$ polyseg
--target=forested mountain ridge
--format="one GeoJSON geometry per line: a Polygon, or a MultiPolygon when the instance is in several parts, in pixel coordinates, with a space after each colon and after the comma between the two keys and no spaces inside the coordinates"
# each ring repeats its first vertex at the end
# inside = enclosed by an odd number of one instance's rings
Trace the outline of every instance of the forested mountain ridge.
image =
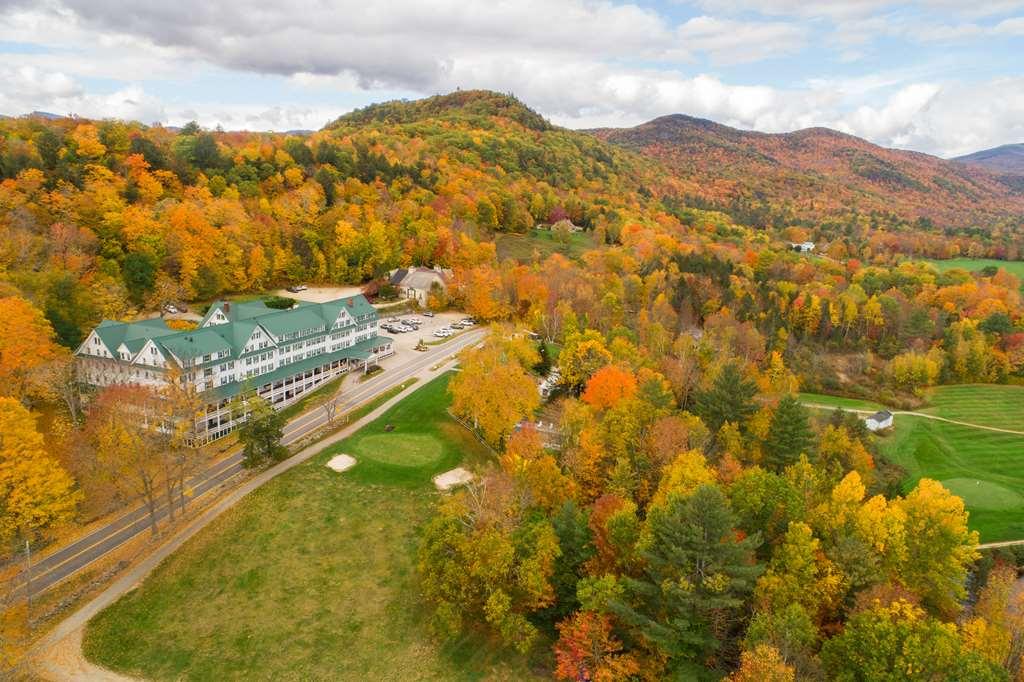
{"type": "Polygon", "coordinates": [[[990,149],[983,150],[950,159],[954,161],[983,167],[994,173],[1001,173],[1013,175],[1024,175],[1024,143],[1004,145],[990,149]]]}
{"type": "Polygon", "coordinates": [[[343,115],[327,127],[336,127],[346,125],[363,125],[371,122],[384,123],[407,123],[424,119],[467,114],[480,117],[497,117],[517,122],[524,127],[541,132],[550,130],[554,127],[539,114],[517,100],[514,96],[479,90],[467,90],[416,100],[398,100],[371,104],[343,115]]]}
{"type": "MultiPolygon", "coordinates": [[[[139,421],[133,387],[101,388],[84,408],[70,352],[97,321],[152,315],[166,302],[204,302],[229,293],[258,297],[285,283],[378,284],[394,266],[441,265],[453,271],[446,292],[433,291],[426,303],[494,324],[485,344],[461,355],[450,408],[499,453],[477,472],[486,495],[448,495],[419,533],[416,587],[437,637],[542,653],[540,665],[562,679],[724,679],[873,679],[903,660],[925,679],[1009,680],[1021,661],[1011,650],[1024,622],[1006,620],[1016,567],[982,565],[965,503],[943,485],[887,461],[861,419],[852,414],[812,413],[799,402],[798,390],[857,396],[894,407],[917,407],[936,384],[1024,382],[1024,309],[1020,279],[1004,267],[943,270],[914,256],[1018,258],[1022,244],[1019,221],[943,228],[850,208],[840,220],[797,218],[783,196],[764,195],[766,214],[718,211],[705,195],[728,183],[703,183],[659,161],[585,133],[551,126],[512,97],[485,92],[460,93],[414,102],[392,102],[359,110],[308,136],[210,131],[192,123],[176,130],[111,120],[21,118],[0,121],[0,464],[32,457],[33,467],[0,466],[3,490],[46,490],[0,510],[0,548],[84,525],[145,493],[171,451],[198,467],[203,452],[184,449],[139,421]],[[539,415],[537,381],[558,364],[559,393],[539,415]],[[552,451],[524,420],[557,424],[560,448],[552,451]],[[496,244],[512,239],[525,248],[505,258],[496,244]],[[789,243],[810,239],[816,250],[797,254],[789,243]]],[[[743,144],[745,136],[703,121],[697,130],[752,168],[782,166],[781,159],[743,144]]],[[[804,144],[852,148],[865,143],[821,130],[803,132],[804,144]]],[[[814,176],[809,196],[829,178],[814,176]]],[[[181,400],[184,423],[196,416],[181,400]]]]}
{"type": "Polygon", "coordinates": [[[1024,193],[1024,143],[1016,143],[980,151],[952,159],[952,161],[965,164],[977,168],[982,168],[998,176],[1003,183],[1024,193]]]}
{"type": "Polygon", "coordinates": [[[926,220],[941,226],[989,226],[1024,211],[1024,193],[989,172],[916,152],[883,148],[856,137],[825,128],[811,128],[789,133],[773,134],[740,130],[706,120],[674,113],[631,128],[591,130],[594,136],[663,160],[681,180],[689,184],[688,191],[695,198],[724,206],[737,201],[768,204],[772,213],[785,219],[823,220],[841,217],[852,211],[893,215],[905,221],[926,220]]]}
{"type": "Polygon", "coordinates": [[[178,130],[113,120],[23,118],[0,120],[0,269],[4,281],[43,307],[63,343],[73,347],[101,317],[117,319],[159,300],[208,300],[223,293],[260,290],[294,280],[364,282],[400,265],[425,264],[450,267],[492,260],[494,232],[525,232],[539,222],[548,223],[567,218],[587,228],[598,228],[613,241],[627,220],[669,219],[646,185],[672,185],[649,161],[586,135],[555,128],[512,98],[487,92],[465,92],[411,103],[393,102],[358,111],[311,135],[205,131],[193,123],[178,130]]]}

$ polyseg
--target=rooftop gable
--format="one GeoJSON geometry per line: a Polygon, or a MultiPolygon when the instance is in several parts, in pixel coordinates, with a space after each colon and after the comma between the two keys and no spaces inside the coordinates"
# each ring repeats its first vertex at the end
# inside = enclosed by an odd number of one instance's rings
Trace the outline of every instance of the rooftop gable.
{"type": "Polygon", "coordinates": [[[158,344],[171,353],[180,360],[190,360],[217,353],[223,350],[231,350],[230,344],[212,328],[201,328],[193,331],[180,332],[171,336],[160,338],[158,344]]]}

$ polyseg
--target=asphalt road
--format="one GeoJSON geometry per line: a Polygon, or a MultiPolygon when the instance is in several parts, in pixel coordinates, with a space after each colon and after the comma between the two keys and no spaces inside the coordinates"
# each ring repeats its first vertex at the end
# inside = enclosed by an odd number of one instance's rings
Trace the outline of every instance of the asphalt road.
{"type": "MultiPolygon", "coordinates": [[[[35,595],[41,593],[106,555],[121,545],[140,534],[149,532],[150,522],[146,506],[142,505],[78,539],[32,563],[31,572],[31,593],[35,595]]],[[[388,369],[378,376],[350,387],[343,393],[336,413],[339,417],[350,410],[371,400],[447,356],[478,342],[486,332],[481,329],[475,329],[453,338],[450,342],[434,347],[401,365],[388,369]]],[[[189,480],[187,487],[192,490],[191,500],[209,492],[216,495],[222,492],[219,488],[243,471],[241,447],[189,480]]],[[[327,422],[327,417],[323,408],[319,406],[294,418],[285,426],[283,442],[289,444],[301,439],[327,422]]],[[[23,592],[25,586],[23,572],[13,582],[16,592],[23,592]]],[[[161,505],[156,512],[158,523],[167,518],[167,505],[161,505]]]]}

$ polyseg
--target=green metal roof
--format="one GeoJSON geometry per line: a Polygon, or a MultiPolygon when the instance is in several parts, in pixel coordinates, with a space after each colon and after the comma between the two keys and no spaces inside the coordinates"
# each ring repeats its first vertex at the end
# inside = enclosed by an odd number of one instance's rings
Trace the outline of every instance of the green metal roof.
{"type": "Polygon", "coordinates": [[[123,342],[134,356],[151,338],[164,349],[183,361],[193,360],[225,350],[230,351],[230,359],[239,359],[245,346],[258,324],[275,337],[316,328],[330,330],[341,310],[345,310],[355,319],[366,316],[376,318],[376,310],[361,294],[323,303],[297,302],[296,307],[286,310],[270,308],[260,301],[238,303],[221,301],[213,303],[203,319],[203,325],[220,309],[231,322],[201,327],[195,330],[177,331],[169,328],[161,317],[127,323],[103,320],[95,331],[113,355],[123,342]]]}
{"type": "Polygon", "coordinates": [[[172,336],[162,338],[158,340],[159,344],[172,353],[179,359],[188,360],[218,353],[223,350],[232,350],[231,345],[219,334],[210,327],[181,332],[172,336]]]}
{"type": "Polygon", "coordinates": [[[219,399],[232,398],[240,392],[247,386],[254,390],[258,387],[281,380],[300,372],[304,372],[329,362],[343,358],[363,360],[369,358],[371,348],[379,344],[392,341],[389,337],[375,336],[338,351],[318,355],[285,365],[267,373],[251,377],[245,380],[234,382],[208,390],[203,394],[219,399]]]}
{"type": "Polygon", "coordinates": [[[155,318],[128,323],[104,320],[94,329],[96,333],[112,354],[116,354],[119,346],[124,342],[133,353],[142,347],[148,339],[165,337],[179,333],[167,326],[163,319],[155,318]],[[137,345],[137,349],[132,351],[132,347],[137,345]]]}
{"type": "Polygon", "coordinates": [[[276,312],[280,309],[269,308],[262,300],[235,302],[218,300],[212,304],[200,323],[203,327],[218,309],[232,322],[252,319],[270,313],[276,312]]]}
{"type": "Polygon", "coordinates": [[[276,337],[280,337],[285,334],[300,332],[313,328],[330,327],[334,320],[326,321],[321,313],[320,306],[304,306],[261,316],[257,319],[258,323],[270,333],[276,337]]]}
{"type": "Polygon", "coordinates": [[[206,328],[214,331],[224,339],[231,347],[233,356],[239,356],[247,343],[253,332],[257,327],[257,323],[250,320],[244,320],[231,323],[211,326],[206,328]]]}

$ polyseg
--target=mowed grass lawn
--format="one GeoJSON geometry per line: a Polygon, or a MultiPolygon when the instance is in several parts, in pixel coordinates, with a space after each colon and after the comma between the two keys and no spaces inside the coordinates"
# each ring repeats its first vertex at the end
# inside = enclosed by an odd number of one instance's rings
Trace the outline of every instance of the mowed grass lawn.
{"type": "Polygon", "coordinates": [[[992,259],[955,258],[942,260],[926,259],[927,262],[936,266],[941,273],[954,269],[962,269],[971,272],[976,272],[990,266],[1004,269],[1008,272],[1024,280],[1024,261],[1008,261],[992,259]]]}
{"type": "Polygon", "coordinates": [[[811,404],[851,410],[870,410],[874,411],[884,408],[881,404],[863,400],[851,398],[822,394],[801,392],[797,397],[801,402],[811,404]]]}
{"type": "Polygon", "coordinates": [[[970,513],[969,526],[979,532],[983,543],[1024,538],[1024,436],[994,432],[906,415],[897,415],[893,433],[880,438],[879,445],[883,456],[906,469],[908,473],[904,485],[905,490],[911,490],[920,478],[926,477],[938,480],[952,492],[962,497],[970,513]]]}
{"type": "MultiPolygon", "coordinates": [[[[1024,436],[995,432],[897,413],[893,432],[877,439],[882,456],[908,470],[903,489],[909,491],[924,477],[937,480],[963,499],[970,513],[970,526],[979,532],[983,542],[1024,539],[1024,436]]],[[[927,397],[928,405],[916,411],[963,422],[1024,432],[1024,387],[996,385],[956,385],[938,387],[929,391],[927,397]]],[[[867,401],[806,393],[800,395],[803,402],[854,409],[876,410],[881,406],[867,401]]]]}
{"type": "Polygon", "coordinates": [[[927,397],[928,407],[919,411],[969,423],[1024,432],[1024,386],[1002,385],[955,385],[938,387],[930,391],[927,397]]]}
{"type": "Polygon", "coordinates": [[[84,649],[89,660],[118,671],[157,680],[517,680],[538,678],[537,665],[471,638],[442,646],[431,635],[427,618],[419,605],[415,569],[418,529],[430,516],[437,497],[429,478],[455,465],[485,462],[490,454],[446,415],[448,374],[427,383],[363,430],[259,488],[165,560],[141,586],[92,619],[85,632],[84,649]],[[323,465],[339,451],[354,455],[359,463],[346,473],[337,474],[323,465]]]}

